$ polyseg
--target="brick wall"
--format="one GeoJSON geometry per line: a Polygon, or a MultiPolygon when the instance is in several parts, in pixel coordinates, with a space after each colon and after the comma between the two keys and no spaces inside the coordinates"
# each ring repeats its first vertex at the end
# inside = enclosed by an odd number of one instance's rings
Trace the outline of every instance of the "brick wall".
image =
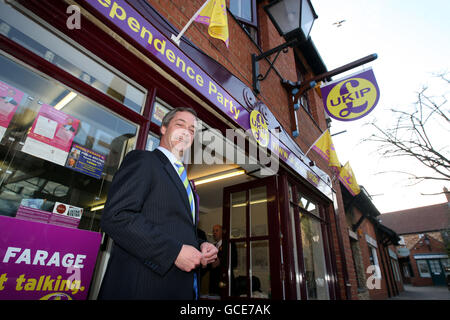
{"type": "MultiPolygon", "coordinates": [[[[376,240],[377,239],[373,223],[366,218],[361,224],[356,232],[358,236],[359,240],[359,245],[363,262],[364,268],[364,272],[366,280],[374,274],[372,273],[367,273],[367,268],[371,265],[369,253],[369,245],[366,239],[366,235],[367,235],[376,240]]],[[[387,270],[383,264],[385,256],[382,260],[380,249],[380,244],[376,249],[377,258],[381,272],[380,289],[374,288],[371,289],[366,287],[369,293],[370,299],[379,300],[388,298],[388,294],[386,278],[385,270],[387,270]]],[[[356,208],[354,208],[353,213],[353,224],[355,224],[360,218],[363,214],[356,208]]]]}

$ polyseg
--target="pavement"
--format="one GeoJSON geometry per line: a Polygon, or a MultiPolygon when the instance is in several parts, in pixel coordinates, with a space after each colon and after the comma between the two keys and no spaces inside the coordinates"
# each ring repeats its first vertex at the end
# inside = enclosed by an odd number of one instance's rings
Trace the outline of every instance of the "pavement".
{"type": "Polygon", "coordinates": [[[419,287],[408,285],[404,285],[404,291],[397,296],[388,299],[391,300],[450,300],[450,291],[447,286],[431,286],[419,287]]]}

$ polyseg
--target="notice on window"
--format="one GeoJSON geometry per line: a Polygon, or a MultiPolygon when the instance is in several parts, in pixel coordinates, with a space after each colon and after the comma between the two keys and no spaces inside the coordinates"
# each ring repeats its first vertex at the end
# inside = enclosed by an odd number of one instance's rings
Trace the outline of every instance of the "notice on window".
{"type": "Polygon", "coordinates": [[[14,115],[24,95],[23,92],[5,83],[0,81],[0,140],[2,139],[8,127],[10,122],[14,115]]]}
{"type": "Polygon", "coordinates": [[[77,228],[80,222],[83,212],[83,208],[76,207],[71,205],[58,202],[56,202],[53,209],[53,213],[49,220],[49,223],[66,227],[77,228]]]}
{"type": "Polygon", "coordinates": [[[76,144],[73,144],[70,152],[66,162],[66,166],[76,171],[80,172],[98,179],[100,179],[102,174],[105,162],[105,156],[101,154],[95,152],[91,150],[76,144]]]}
{"type": "Polygon", "coordinates": [[[60,165],[64,165],[68,156],[72,142],[78,129],[80,122],[79,120],[61,111],[54,109],[51,105],[43,104],[40,109],[24,144],[22,151],[38,157],[55,163],[60,165]]]}

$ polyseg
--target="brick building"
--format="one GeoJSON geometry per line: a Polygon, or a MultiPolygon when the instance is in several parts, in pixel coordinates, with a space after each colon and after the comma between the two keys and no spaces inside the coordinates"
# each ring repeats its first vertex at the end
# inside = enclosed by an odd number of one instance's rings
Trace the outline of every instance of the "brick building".
{"type": "Polygon", "coordinates": [[[400,239],[398,235],[391,229],[380,223],[379,219],[380,213],[373,204],[365,188],[361,186],[361,193],[356,196],[352,196],[345,188],[342,188],[349,237],[356,274],[358,289],[358,299],[370,299],[383,300],[398,295],[403,289],[403,282],[400,275],[398,257],[395,251],[395,247],[400,239]]]}
{"type": "Polygon", "coordinates": [[[449,241],[448,234],[450,226],[450,215],[449,202],[444,203],[382,214],[381,219],[383,223],[397,232],[402,238],[399,245],[397,247],[397,251],[400,256],[401,272],[405,283],[409,283],[416,286],[446,285],[446,276],[449,275],[449,241]]]}
{"type": "MultiPolygon", "coordinates": [[[[308,90],[295,102],[291,89],[328,70],[311,38],[281,54],[256,96],[252,89],[252,54],[258,55],[285,42],[263,9],[269,1],[226,1],[230,41],[228,49],[222,41],[209,37],[206,25],[194,23],[186,32],[178,46],[169,39],[180,31],[204,1],[161,0],[20,0],[1,4],[0,19],[0,82],[24,94],[14,117],[4,130],[0,152],[3,165],[12,174],[3,178],[0,195],[1,215],[15,218],[22,199],[41,199],[40,211],[51,210],[58,201],[84,209],[78,228],[101,233],[99,222],[112,178],[125,154],[134,149],[153,150],[158,144],[162,116],[172,108],[186,106],[196,110],[202,123],[201,132],[203,141],[196,141],[198,147],[186,161],[189,179],[195,181],[200,198],[199,228],[203,230],[208,240],[212,241],[212,227],[219,223],[223,229],[223,249],[229,258],[235,249],[236,260],[222,262],[218,292],[210,291],[211,278],[207,271],[202,279],[201,294],[202,299],[230,298],[315,299],[331,300],[364,298],[363,279],[355,270],[365,269],[377,260],[381,271],[381,290],[369,292],[369,297],[378,299],[397,294],[401,289],[388,260],[393,256],[388,246],[395,242],[395,233],[375,222],[376,211],[368,198],[362,198],[351,218],[347,217],[343,198],[344,190],[323,159],[313,152],[306,157],[304,153],[330,125],[317,90],[308,90]],[[27,139],[33,122],[38,116],[43,104],[54,107],[60,116],[67,115],[79,120],[80,126],[70,147],[95,156],[98,163],[95,174],[85,169],[75,171],[70,168],[69,153],[52,149],[44,142],[33,148],[27,139]],[[251,149],[262,143],[253,136],[238,133],[251,130],[250,118],[254,111],[263,116],[270,131],[268,148],[269,162],[263,162],[263,154],[252,161],[251,149]],[[262,174],[268,163],[280,166],[270,175],[262,174]],[[363,216],[370,217],[355,230],[348,229],[363,216]],[[359,243],[359,263],[354,262],[355,251],[352,238],[359,243]],[[75,21],[69,12],[80,15],[80,28],[70,27],[75,21]],[[223,146],[230,146],[234,153],[230,159],[223,146]],[[212,140],[219,146],[211,154],[212,140]],[[298,110],[291,109],[297,101],[301,105],[298,110]],[[215,160],[206,164],[205,154],[215,160]],[[54,160],[54,152],[59,152],[60,159],[54,160]],[[195,162],[198,153],[203,162],[195,162]],[[376,248],[376,252],[369,250],[368,244],[376,248]],[[293,127],[298,129],[298,136],[293,134],[293,127]],[[243,135],[246,143],[238,144],[243,135]]],[[[89,299],[95,299],[109,258],[112,240],[104,236],[89,290],[89,299]]],[[[270,68],[269,58],[258,62],[262,74],[270,68]]]]}

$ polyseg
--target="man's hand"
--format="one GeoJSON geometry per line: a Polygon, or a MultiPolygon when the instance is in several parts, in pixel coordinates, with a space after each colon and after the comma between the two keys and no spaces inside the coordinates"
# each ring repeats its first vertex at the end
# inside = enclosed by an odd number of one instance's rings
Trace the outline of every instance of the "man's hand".
{"type": "Polygon", "coordinates": [[[201,244],[201,252],[202,256],[201,261],[202,266],[206,268],[207,264],[211,263],[217,259],[217,256],[218,250],[213,244],[206,242],[205,242],[201,244]]]}
{"type": "Polygon", "coordinates": [[[175,265],[180,269],[185,272],[189,272],[196,268],[200,265],[203,256],[201,252],[196,249],[195,247],[188,245],[183,245],[175,261],[175,265]]]}

